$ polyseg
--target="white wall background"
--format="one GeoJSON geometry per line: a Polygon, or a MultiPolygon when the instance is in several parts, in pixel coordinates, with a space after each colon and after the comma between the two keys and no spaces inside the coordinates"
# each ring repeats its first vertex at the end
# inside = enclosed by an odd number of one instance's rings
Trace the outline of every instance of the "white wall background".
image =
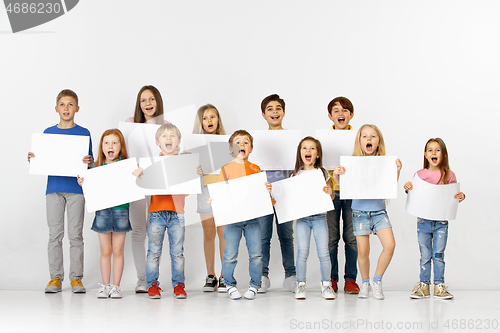
{"type": "MultiPolygon", "coordinates": [[[[499,1],[493,1],[226,1],[82,1],[71,11],[56,20],[22,33],[12,34],[5,11],[0,10],[0,94],[2,158],[0,205],[0,288],[42,290],[49,279],[46,251],[48,235],[45,216],[45,177],[28,175],[27,153],[30,149],[31,135],[57,123],[58,117],[54,110],[55,98],[60,89],[69,88],[78,92],[81,107],[75,122],[88,128],[93,136],[95,154],[101,133],[133,114],[136,94],[143,85],[153,84],[162,92],[166,111],[194,103],[199,106],[208,102],[218,106],[228,133],[238,129],[267,129],[259,108],[262,98],[276,92],[286,100],[285,128],[303,130],[305,135],[331,126],[325,107],[331,99],[340,95],[349,97],[355,105],[354,129],[365,123],[374,123],[381,128],[390,154],[397,155],[403,162],[398,199],[392,200],[388,208],[397,243],[395,254],[384,279],[386,289],[410,290],[419,277],[419,254],[416,236],[416,219],[404,212],[405,196],[401,186],[422,166],[423,146],[428,138],[439,136],[447,143],[452,171],[456,173],[468,198],[460,205],[458,220],[450,222],[449,240],[446,252],[446,281],[453,289],[500,289],[497,285],[475,283],[500,274],[496,258],[499,253],[500,219],[496,212],[496,187],[499,183],[497,150],[499,113],[500,41],[499,1]]],[[[206,273],[203,255],[201,225],[187,227],[185,247],[187,288],[200,290],[206,273]]],[[[85,222],[85,284],[92,289],[100,282],[98,239],[90,229],[93,215],[87,214],[85,222]]],[[[271,279],[274,286],[281,285],[283,272],[278,241],[274,235],[271,262],[271,279]]],[[[135,285],[135,270],[128,240],[122,287],[131,290],[135,285]]],[[[242,247],[236,278],[243,287],[248,281],[246,252],[242,247]]],[[[318,260],[312,248],[308,276],[311,282],[319,280],[318,260]]],[[[166,288],[171,280],[168,252],[163,261],[160,278],[166,288]]],[[[374,267],[380,248],[378,239],[372,238],[372,262],[374,267]]]]}

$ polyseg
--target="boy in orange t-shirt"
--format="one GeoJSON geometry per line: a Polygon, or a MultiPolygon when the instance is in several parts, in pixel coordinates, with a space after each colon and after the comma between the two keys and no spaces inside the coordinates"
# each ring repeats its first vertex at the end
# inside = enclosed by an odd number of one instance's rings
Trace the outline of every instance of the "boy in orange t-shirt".
{"type": "MultiPolygon", "coordinates": [[[[239,246],[242,234],[245,236],[249,257],[249,271],[251,279],[249,286],[243,297],[247,299],[254,299],[261,284],[262,268],[262,255],[260,226],[259,217],[246,221],[225,225],[224,236],[226,243],[223,259],[222,267],[223,275],[225,280],[227,291],[231,299],[240,299],[242,296],[236,287],[236,281],[233,274],[236,266],[239,246]]],[[[253,138],[249,133],[244,130],[238,130],[232,134],[229,140],[230,146],[230,150],[235,158],[234,161],[223,166],[219,175],[218,182],[230,180],[261,172],[260,166],[248,162],[248,158],[253,149],[253,138]]],[[[271,191],[271,184],[267,181],[265,184],[268,190],[271,191]]]]}

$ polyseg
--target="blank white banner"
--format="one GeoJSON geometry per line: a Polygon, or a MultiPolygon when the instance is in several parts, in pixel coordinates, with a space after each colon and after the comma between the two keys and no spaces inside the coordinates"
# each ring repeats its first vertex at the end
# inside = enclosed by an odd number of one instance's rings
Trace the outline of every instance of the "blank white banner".
{"type": "Polygon", "coordinates": [[[396,156],[340,156],[340,164],[346,169],[345,174],[340,175],[340,199],[392,199],[397,197],[397,175],[396,156]]]}
{"type": "Polygon", "coordinates": [[[88,212],[109,208],[139,200],[145,197],[141,190],[136,185],[136,178],[132,173],[137,167],[137,162],[135,158],[131,158],[121,161],[87,170],[83,175],[84,181],[82,186],[88,212]]]}
{"type": "Polygon", "coordinates": [[[256,164],[263,170],[293,170],[295,165],[297,147],[301,139],[301,130],[252,130],[254,131],[249,131],[253,138],[253,144],[254,148],[252,154],[252,163],[256,164]]]}
{"type": "Polygon", "coordinates": [[[36,133],[32,135],[31,151],[36,155],[30,161],[29,174],[60,176],[66,176],[75,177],[87,171],[88,165],[82,162],[83,158],[89,154],[89,141],[91,139],[87,136],[71,135],[49,134],[36,133]]]}
{"type": "Polygon", "coordinates": [[[323,163],[323,167],[328,170],[332,170],[340,164],[340,156],[349,156],[353,153],[356,131],[350,130],[316,130],[316,138],[321,142],[323,153],[322,161],[323,163]]]}
{"type": "Polygon", "coordinates": [[[242,177],[225,182],[221,182],[208,185],[210,196],[213,199],[212,204],[214,218],[217,226],[235,223],[245,221],[267,215],[272,214],[273,210],[270,196],[265,184],[267,181],[267,176],[265,172],[242,177]]]}
{"type": "Polygon", "coordinates": [[[459,200],[454,198],[454,195],[460,191],[460,184],[458,183],[439,185],[431,184],[423,180],[416,173],[413,179],[412,178],[413,189],[408,191],[408,195],[406,205],[406,211],[412,215],[429,220],[455,220],[458,208],[459,200]]]}
{"type": "Polygon", "coordinates": [[[282,223],[309,216],[326,212],[334,209],[333,203],[330,195],[325,193],[323,189],[326,184],[325,179],[321,170],[315,170],[311,172],[304,173],[294,177],[272,183],[272,196],[276,201],[275,208],[279,223],[282,223]]]}

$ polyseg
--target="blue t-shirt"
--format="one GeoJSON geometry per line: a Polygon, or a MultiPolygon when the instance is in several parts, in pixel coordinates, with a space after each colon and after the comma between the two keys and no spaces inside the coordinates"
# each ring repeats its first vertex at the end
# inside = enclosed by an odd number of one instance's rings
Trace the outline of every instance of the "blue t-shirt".
{"type": "MultiPolygon", "coordinates": [[[[76,177],[58,176],[48,176],[47,183],[46,194],[51,193],[72,193],[83,194],[82,187],[78,183],[76,177]]],[[[56,125],[46,129],[43,133],[52,134],[71,135],[75,135],[88,136],[90,140],[89,141],[89,150],[88,154],[93,156],[92,151],[92,142],[90,136],[90,132],[85,128],[78,125],[68,129],[60,129],[56,125]]]]}
{"type": "Polygon", "coordinates": [[[371,211],[369,212],[385,210],[386,208],[385,199],[353,199],[352,202],[351,209],[361,211],[371,211]]]}

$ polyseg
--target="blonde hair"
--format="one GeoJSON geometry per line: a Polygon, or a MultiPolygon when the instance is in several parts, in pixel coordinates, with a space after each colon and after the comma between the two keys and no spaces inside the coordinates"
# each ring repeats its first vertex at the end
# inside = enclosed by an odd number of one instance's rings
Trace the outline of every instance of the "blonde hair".
{"type": "Polygon", "coordinates": [[[161,135],[167,130],[174,131],[177,135],[180,141],[181,137],[181,133],[180,131],[174,124],[170,123],[166,123],[159,127],[155,135],[155,139],[158,140],[161,135]]]}
{"type": "Polygon", "coordinates": [[[377,134],[379,138],[379,142],[375,156],[385,156],[386,152],[386,150],[384,140],[381,132],[377,126],[375,125],[369,124],[365,124],[359,128],[358,133],[357,131],[355,142],[353,154],[352,156],[365,156],[365,155],[362,149],[360,141],[361,137],[361,133],[364,128],[369,127],[373,129],[377,134]]]}
{"type": "Polygon", "coordinates": [[[120,153],[118,157],[122,159],[127,159],[128,155],[126,145],[123,134],[122,133],[119,129],[107,129],[102,135],[100,140],[98,157],[94,165],[96,167],[102,166],[106,159],[106,158],[102,150],[102,144],[104,137],[108,136],[109,135],[114,135],[118,137],[120,141],[121,147],[120,153]]]}
{"type": "Polygon", "coordinates": [[[218,122],[217,127],[215,134],[220,135],[224,135],[226,134],[222,123],[221,117],[219,112],[215,106],[211,104],[207,104],[205,105],[204,105],[199,108],[195,117],[195,121],[193,129],[193,134],[206,134],[203,128],[202,121],[203,123],[203,118],[205,111],[209,110],[210,109],[214,109],[216,113],[218,118],[218,122]]]}

